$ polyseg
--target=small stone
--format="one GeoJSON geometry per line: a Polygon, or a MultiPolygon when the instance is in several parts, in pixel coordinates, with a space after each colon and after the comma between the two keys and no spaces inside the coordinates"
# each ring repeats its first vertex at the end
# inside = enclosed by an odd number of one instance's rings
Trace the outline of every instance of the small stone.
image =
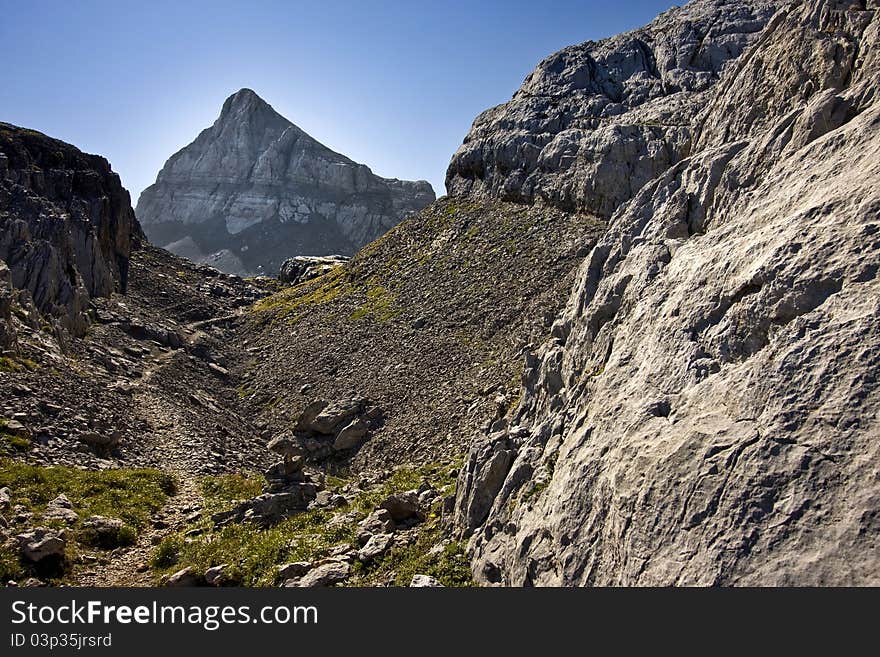
{"type": "Polygon", "coordinates": [[[209,568],[204,574],[204,578],[207,584],[211,586],[223,586],[232,582],[231,581],[226,571],[228,570],[229,566],[228,564],[223,564],[209,568]]]}
{"type": "Polygon", "coordinates": [[[202,578],[198,576],[192,567],[186,567],[169,576],[165,581],[164,585],[168,587],[189,587],[201,585],[202,578]]]}
{"type": "Polygon", "coordinates": [[[13,419],[11,420],[7,420],[2,427],[3,432],[15,436],[25,438],[30,438],[31,432],[18,420],[13,419]]]}
{"type": "Polygon", "coordinates": [[[279,567],[278,572],[278,576],[280,579],[287,580],[301,577],[307,573],[312,568],[312,564],[308,562],[292,562],[279,567]]]}
{"type": "Polygon", "coordinates": [[[208,363],[208,367],[214,372],[224,377],[229,377],[229,371],[225,368],[215,363],[208,363]]]}
{"type": "Polygon", "coordinates": [[[0,488],[0,510],[4,510],[8,509],[11,505],[11,498],[12,496],[11,491],[8,487],[0,488]]]}
{"type": "Polygon", "coordinates": [[[415,574],[412,579],[409,585],[411,587],[444,587],[436,578],[422,574],[415,574]]]}

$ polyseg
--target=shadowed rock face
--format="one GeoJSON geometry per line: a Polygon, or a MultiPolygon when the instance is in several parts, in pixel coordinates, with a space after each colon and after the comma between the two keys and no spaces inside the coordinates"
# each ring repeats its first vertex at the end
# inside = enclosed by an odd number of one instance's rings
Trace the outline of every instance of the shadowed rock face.
{"type": "MultiPolygon", "coordinates": [[[[457,525],[470,542],[476,577],[485,583],[523,585],[701,585],[880,584],[880,494],[877,366],[880,362],[880,82],[880,3],[823,1],[783,4],[740,57],[723,68],[696,108],[686,103],[683,116],[692,123],[688,147],[615,200],[610,187],[600,187],[602,166],[573,200],[612,212],[608,230],[583,262],[567,305],[553,326],[551,340],[525,357],[522,403],[475,442],[460,475],[456,511],[457,525]]],[[[478,120],[475,130],[484,145],[485,178],[459,176],[468,143],[451,165],[452,189],[476,194],[505,193],[496,147],[510,141],[513,129],[490,119],[514,110],[503,107],[478,120]]],[[[686,45],[683,17],[705,15],[740,47],[740,29],[730,24],[730,16],[764,14],[763,3],[698,1],[659,18],[648,31],[664,26],[686,45]]],[[[525,85],[528,90],[579,51],[604,52],[602,68],[588,68],[590,85],[611,60],[623,60],[632,34],[568,51],[547,60],[525,85]]],[[[536,183],[527,194],[568,189],[571,172],[596,160],[592,155],[561,169],[523,166],[536,183]]],[[[625,159],[635,172],[657,153],[649,143],[635,138],[625,159]]],[[[560,89],[560,106],[583,98],[581,82],[560,89]]],[[[598,131],[629,130],[628,113],[598,131]]],[[[512,108],[530,103],[521,91],[512,108]]],[[[611,89],[626,102],[627,86],[611,89]]]]}
{"type": "Polygon", "coordinates": [[[74,335],[84,334],[87,323],[85,312],[90,297],[107,296],[116,291],[125,293],[132,242],[141,235],[128,194],[105,158],[83,153],[74,147],[36,132],[0,122],[0,259],[8,264],[11,287],[28,293],[42,314],[74,335]]]}
{"type": "Polygon", "coordinates": [[[588,42],[559,51],[541,62],[509,102],[483,112],[477,119],[449,165],[446,182],[449,195],[489,196],[520,202],[542,200],[567,210],[586,210],[607,218],[619,204],[631,198],[643,185],[689,154],[697,116],[726,66],[754,41],[781,0],[704,0],[665,12],[647,27],[598,42],[588,42]]]}
{"type": "Polygon", "coordinates": [[[286,258],[298,255],[352,254],[399,222],[404,216],[429,204],[436,197],[429,183],[380,178],[364,166],[328,149],[272,109],[250,89],[243,89],[227,99],[216,123],[201,133],[193,143],[171,157],[160,172],[156,183],[142,192],[136,211],[150,240],[193,260],[206,261],[208,254],[223,251],[211,264],[231,273],[275,273],[286,258]]]}

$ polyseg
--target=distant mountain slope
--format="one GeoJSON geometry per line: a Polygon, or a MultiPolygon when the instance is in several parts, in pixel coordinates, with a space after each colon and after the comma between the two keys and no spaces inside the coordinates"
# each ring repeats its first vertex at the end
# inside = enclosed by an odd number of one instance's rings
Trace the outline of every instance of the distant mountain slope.
{"type": "Polygon", "coordinates": [[[194,142],[171,157],[160,172],[155,183],[143,191],[135,211],[151,241],[183,256],[205,261],[215,252],[224,251],[209,262],[231,273],[276,273],[284,259],[297,255],[351,254],[389,229],[409,213],[427,205],[436,198],[429,183],[380,178],[367,167],[325,147],[282,116],[249,89],[243,89],[227,99],[215,124],[200,133],[194,142]]]}

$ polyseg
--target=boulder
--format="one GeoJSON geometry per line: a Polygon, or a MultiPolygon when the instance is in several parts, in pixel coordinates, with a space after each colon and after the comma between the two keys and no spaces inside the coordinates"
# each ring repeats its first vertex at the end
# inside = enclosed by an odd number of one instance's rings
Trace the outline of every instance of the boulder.
{"type": "Polygon", "coordinates": [[[332,434],[343,425],[359,414],[364,410],[364,399],[352,399],[340,400],[329,403],[320,411],[308,425],[308,430],[321,434],[332,434]]]}
{"type": "Polygon", "coordinates": [[[336,267],[343,265],[349,261],[350,257],[338,255],[331,255],[327,256],[297,256],[284,261],[279,270],[278,281],[290,285],[297,285],[327,273],[336,267]]]}
{"type": "Polygon", "coordinates": [[[300,415],[295,426],[295,432],[307,432],[312,431],[312,424],[320,413],[328,406],[329,402],[322,400],[316,400],[309,403],[300,415]]]}
{"type": "Polygon", "coordinates": [[[283,580],[288,580],[301,577],[314,567],[310,562],[291,562],[278,567],[278,577],[283,580]]]}
{"type": "Polygon", "coordinates": [[[333,445],[333,450],[336,451],[351,449],[357,446],[370,429],[370,426],[367,421],[357,418],[352,421],[343,427],[336,436],[333,445]]]}
{"type": "Polygon", "coordinates": [[[133,529],[129,527],[120,519],[97,515],[92,515],[85,519],[80,526],[79,539],[84,544],[105,549],[110,549],[131,544],[135,541],[136,535],[133,529]]]}
{"type": "Polygon", "coordinates": [[[235,579],[230,575],[230,569],[229,564],[223,564],[209,568],[205,571],[204,578],[205,582],[210,586],[220,587],[233,585],[235,583],[235,579]]]}
{"type": "Polygon", "coordinates": [[[380,508],[387,510],[391,517],[396,522],[401,522],[416,518],[423,519],[422,512],[418,500],[418,495],[416,491],[412,490],[401,493],[390,495],[380,503],[380,508]]]}
{"type": "Polygon", "coordinates": [[[324,587],[339,583],[347,579],[351,573],[351,568],[350,564],[344,561],[331,561],[318,566],[309,571],[303,576],[299,578],[289,580],[283,584],[286,587],[299,587],[303,588],[318,587],[324,587]]]}
{"type": "Polygon", "coordinates": [[[40,562],[48,558],[63,558],[66,546],[66,539],[57,531],[43,527],[39,527],[16,536],[21,551],[24,558],[32,562],[40,562]]]}
{"type": "Polygon", "coordinates": [[[388,533],[386,534],[375,534],[371,536],[367,542],[357,553],[358,560],[364,563],[368,563],[381,556],[386,553],[391,546],[394,538],[392,534],[388,533]]]}
{"type": "Polygon", "coordinates": [[[64,494],[61,494],[46,504],[46,508],[43,514],[43,518],[47,520],[59,520],[68,524],[72,524],[78,521],[79,517],[77,513],[73,510],[72,504],[64,494]]]}
{"type": "Polygon", "coordinates": [[[383,507],[375,510],[360,522],[357,526],[359,542],[364,543],[368,541],[370,536],[374,534],[380,534],[393,532],[395,528],[395,523],[389,511],[383,507]]]}
{"type": "Polygon", "coordinates": [[[111,449],[119,445],[122,439],[122,434],[116,430],[112,432],[86,432],[79,435],[79,440],[93,448],[100,449],[111,449]]]}
{"type": "Polygon", "coordinates": [[[267,445],[268,449],[288,460],[299,456],[303,456],[305,452],[300,442],[293,436],[286,434],[280,434],[272,439],[267,445]]]}

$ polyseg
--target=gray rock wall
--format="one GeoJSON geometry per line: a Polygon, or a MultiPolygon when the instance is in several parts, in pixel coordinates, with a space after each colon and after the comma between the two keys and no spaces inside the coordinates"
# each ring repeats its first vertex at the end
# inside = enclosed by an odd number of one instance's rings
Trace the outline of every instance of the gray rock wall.
{"type": "Polygon", "coordinates": [[[0,123],[0,259],[9,266],[12,287],[29,293],[40,313],[74,335],[83,335],[87,325],[86,311],[89,298],[125,291],[132,242],[141,235],[127,192],[105,158],[82,153],[74,147],[31,130],[0,123]]]}
{"type": "MultiPolygon", "coordinates": [[[[469,543],[477,578],[484,582],[523,585],[819,585],[880,583],[880,438],[877,372],[880,356],[880,93],[880,3],[820,1],[785,4],[741,56],[723,70],[695,121],[691,151],[656,176],[613,212],[608,232],[585,260],[566,308],[553,327],[553,338],[526,356],[521,406],[475,442],[460,476],[455,520],[469,543]]],[[[697,2],[680,11],[736,14],[739,3],[697,2]]]]}
{"type": "Polygon", "coordinates": [[[753,42],[777,7],[785,3],[779,0],[702,0],[666,12],[644,28],[604,40],[569,47],[543,60],[510,101],[480,114],[449,165],[446,183],[449,195],[488,196],[523,202],[543,201],[568,210],[584,210],[606,217],[650,180],[689,154],[697,123],[695,117],[701,111],[725,68],[753,42]]]}

